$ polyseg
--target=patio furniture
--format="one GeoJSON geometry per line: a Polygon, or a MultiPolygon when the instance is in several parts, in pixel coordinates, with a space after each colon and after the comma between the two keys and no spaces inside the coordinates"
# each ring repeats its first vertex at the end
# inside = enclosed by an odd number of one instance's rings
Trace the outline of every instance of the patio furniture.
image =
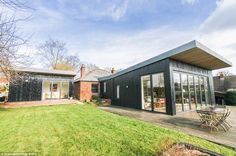
{"type": "Polygon", "coordinates": [[[226,120],[229,115],[230,115],[230,111],[229,109],[221,108],[211,107],[209,107],[204,109],[198,110],[197,111],[197,112],[200,118],[201,123],[201,127],[209,127],[211,132],[214,128],[217,132],[219,130],[218,128],[219,126],[223,128],[225,132],[226,131],[228,130],[232,127],[226,120]]]}

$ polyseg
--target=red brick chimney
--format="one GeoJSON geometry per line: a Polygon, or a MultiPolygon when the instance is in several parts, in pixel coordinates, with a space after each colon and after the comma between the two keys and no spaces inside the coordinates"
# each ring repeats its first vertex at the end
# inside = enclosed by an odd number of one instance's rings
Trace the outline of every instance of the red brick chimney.
{"type": "Polygon", "coordinates": [[[112,74],[116,73],[115,72],[115,68],[112,68],[111,71],[112,74]]]}
{"type": "Polygon", "coordinates": [[[86,65],[82,64],[80,70],[80,78],[84,78],[85,76],[85,66],[86,65]]]}

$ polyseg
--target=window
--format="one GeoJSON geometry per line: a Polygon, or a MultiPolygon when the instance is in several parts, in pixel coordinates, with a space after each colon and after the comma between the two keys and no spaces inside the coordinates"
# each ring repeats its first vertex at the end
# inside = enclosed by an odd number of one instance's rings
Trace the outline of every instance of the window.
{"type": "Polygon", "coordinates": [[[104,93],[106,93],[106,82],[104,82],[104,93]]]}
{"type": "Polygon", "coordinates": [[[121,86],[117,85],[117,99],[119,99],[120,95],[120,87],[121,86]]]}
{"type": "Polygon", "coordinates": [[[92,84],[92,93],[98,93],[98,84],[92,84]]]}

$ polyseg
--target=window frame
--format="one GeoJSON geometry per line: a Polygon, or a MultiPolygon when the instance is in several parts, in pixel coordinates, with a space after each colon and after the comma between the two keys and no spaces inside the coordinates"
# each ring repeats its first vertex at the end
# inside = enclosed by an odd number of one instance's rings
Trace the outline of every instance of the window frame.
{"type": "Polygon", "coordinates": [[[106,93],[106,82],[104,82],[103,85],[103,92],[106,93]]]}
{"type": "Polygon", "coordinates": [[[91,92],[94,94],[99,93],[99,85],[97,84],[91,84],[91,92]],[[94,90],[93,86],[94,86],[98,87],[96,88],[96,92],[94,92],[94,90]]]}
{"type": "Polygon", "coordinates": [[[120,85],[117,85],[116,88],[116,98],[119,99],[120,99],[120,85]]]}

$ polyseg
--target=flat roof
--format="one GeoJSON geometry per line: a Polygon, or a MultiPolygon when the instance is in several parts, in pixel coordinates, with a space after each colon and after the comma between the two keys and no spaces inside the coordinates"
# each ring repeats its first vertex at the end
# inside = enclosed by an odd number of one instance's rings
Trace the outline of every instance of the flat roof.
{"type": "Polygon", "coordinates": [[[222,68],[231,67],[232,63],[207,47],[199,42],[195,40],[192,41],[173,49],[154,57],[142,62],[128,68],[109,76],[99,78],[99,80],[105,80],[113,78],[119,76],[137,69],[148,65],[168,58],[172,59],[186,63],[200,67],[205,68],[203,69],[213,70],[222,68]]]}
{"type": "Polygon", "coordinates": [[[16,71],[23,72],[35,73],[44,74],[59,75],[71,76],[75,76],[76,74],[77,73],[73,71],[57,70],[42,69],[36,68],[28,68],[19,67],[15,68],[16,71]]]}

